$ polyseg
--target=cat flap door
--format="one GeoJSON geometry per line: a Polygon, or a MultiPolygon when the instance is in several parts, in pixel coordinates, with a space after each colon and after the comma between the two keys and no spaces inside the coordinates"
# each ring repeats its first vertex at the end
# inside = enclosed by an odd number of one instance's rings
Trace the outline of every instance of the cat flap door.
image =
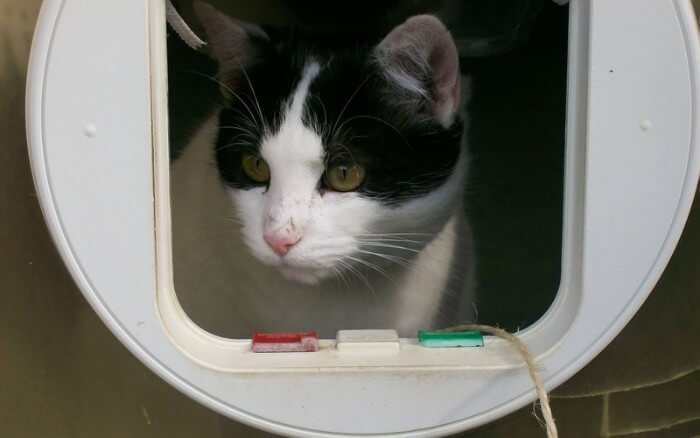
{"type": "MultiPolygon", "coordinates": [[[[488,338],[483,349],[423,349],[412,339],[402,339],[397,351],[339,351],[332,340],[322,341],[323,350],[313,353],[251,354],[249,340],[222,339],[206,332],[187,319],[173,292],[170,255],[165,14],[163,0],[46,0],[42,6],[31,54],[26,103],[28,143],[33,173],[42,210],[57,248],[80,289],[107,326],[138,359],[182,392],[226,416],[278,433],[305,435],[376,433],[446,434],[480,425],[534,401],[533,385],[519,357],[502,341],[488,338]]],[[[519,334],[536,357],[547,389],[553,389],[583,367],[619,333],[648,295],[670,257],[688,214],[700,169],[698,133],[700,47],[690,0],[572,0],[570,6],[568,87],[562,280],[555,302],[539,321],[519,334]]]]}

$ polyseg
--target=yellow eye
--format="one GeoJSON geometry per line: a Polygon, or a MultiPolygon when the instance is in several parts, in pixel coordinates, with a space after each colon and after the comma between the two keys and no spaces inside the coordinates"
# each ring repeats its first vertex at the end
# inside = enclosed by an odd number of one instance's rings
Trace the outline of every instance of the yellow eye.
{"type": "Polygon", "coordinates": [[[267,183],[270,179],[270,169],[263,159],[247,153],[242,155],[242,167],[247,177],[258,183],[267,183]]]}
{"type": "Polygon", "coordinates": [[[326,179],[329,186],[334,190],[341,192],[346,192],[356,189],[363,181],[365,177],[365,171],[364,167],[358,164],[341,164],[330,167],[326,172],[326,179]]]}

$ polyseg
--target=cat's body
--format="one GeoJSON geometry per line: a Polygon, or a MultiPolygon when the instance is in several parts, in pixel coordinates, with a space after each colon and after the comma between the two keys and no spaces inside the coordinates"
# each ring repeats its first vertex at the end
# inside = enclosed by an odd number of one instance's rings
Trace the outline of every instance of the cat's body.
{"type": "Polygon", "coordinates": [[[468,160],[460,111],[460,80],[455,45],[440,22],[429,16],[415,17],[395,29],[377,46],[344,42],[311,42],[295,35],[270,35],[260,29],[231,20],[209,7],[202,6],[199,11],[220,67],[221,88],[228,101],[199,131],[172,170],[174,258],[177,293],[194,320],[223,335],[246,336],[252,331],[318,330],[327,337],[340,328],[396,328],[403,336],[413,336],[418,329],[462,321],[473,315],[474,263],[470,230],[464,213],[463,196],[468,160]]]}

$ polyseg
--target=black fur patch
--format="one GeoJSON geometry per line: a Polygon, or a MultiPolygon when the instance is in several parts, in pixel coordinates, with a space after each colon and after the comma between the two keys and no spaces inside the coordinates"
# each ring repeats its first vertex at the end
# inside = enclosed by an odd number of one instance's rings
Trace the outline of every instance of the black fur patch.
{"type": "MultiPolygon", "coordinates": [[[[226,82],[234,85],[229,94],[230,104],[221,111],[219,135],[216,147],[216,158],[221,177],[230,186],[242,189],[258,185],[246,177],[241,168],[241,153],[258,153],[261,137],[278,130],[286,101],[292,95],[308,61],[312,59],[321,65],[321,72],[312,82],[305,104],[304,122],[321,135],[328,164],[357,161],[366,167],[366,179],[356,191],[364,196],[375,198],[385,204],[396,205],[434,190],[451,174],[459,157],[463,124],[459,118],[447,129],[431,116],[429,99],[407,112],[405,103],[409,97],[395,92],[372,58],[372,49],[377,41],[358,42],[341,39],[312,40],[297,33],[287,33],[266,29],[271,40],[251,39],[251,49],[257,53],[256,62],[226,82]]],[[[321,178],[320,189],[327,188],[321,178]]]]}

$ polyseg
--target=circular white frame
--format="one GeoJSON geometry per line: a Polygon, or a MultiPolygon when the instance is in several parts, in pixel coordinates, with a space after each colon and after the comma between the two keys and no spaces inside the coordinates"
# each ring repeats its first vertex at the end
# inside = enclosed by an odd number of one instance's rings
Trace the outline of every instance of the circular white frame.
{"type": "MultiPolygon", "coordinates": [[[[396,354],[341,354],[326,340],[319,353],[250,354],[249,341],[229,340],[211,335],[194,325],[179,307],[172,287],[168,192],[167,111],[164,5],[162,0],[46,0],[43,5],[34,38],[27,85],[27,128],[30,157],[40,203],[55,243],[75,281],[107,326],[138,359],[182,392],[222,414],[272,432],[310,436],[371,434],[423,436],[452,433],[491,421],[531,402],[536,397],[529,377],[518,356],[501,341],[489,338],[484,349],[424,349],[405,338],[396,354]]],[[[635,313],[657,281],[676,244],[689,211],[700,170],[698,131],[698,57],[700,46],[690,0],[573,0],[570,5],[570,41],[562,281],[556,300],[544,317],[519,335],[537,358],[547,389],[553,389],[580,369],[607,345],[635,313]]]]}

